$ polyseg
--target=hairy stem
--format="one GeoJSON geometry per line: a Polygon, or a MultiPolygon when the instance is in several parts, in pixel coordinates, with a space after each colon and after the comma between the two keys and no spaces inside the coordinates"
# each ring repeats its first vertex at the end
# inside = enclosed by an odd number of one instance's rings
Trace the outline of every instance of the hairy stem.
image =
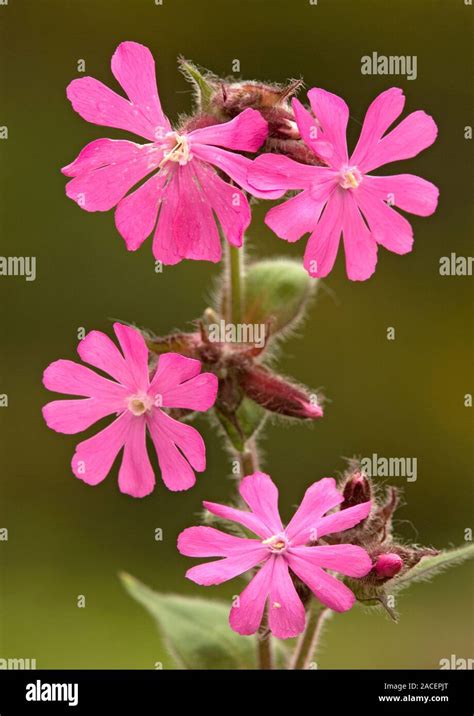
{"type": "Polygon", "coordinates": [[[228,302],[230,323],[237,324],[241,322],[242,314],[243,292],[243,248],[239,248],[232,246],[228,246],[228,269],[229,283],[228,288],[230,295],[230,299],[228,302]]]}
{"type": "Polygon", "coordinates": [[[259,464],[258,448],[255,439],[251,439],[246,442],[245,450],[240,454],[241,472],[242,477],[252,474],[260,469],[259,464]]]}
{"type": "MultiPolygon", "coordinates": [[[[244,297],[243,292],[243,277],[244,271],[243,248],[228,246],[226,320],[234,324],[241,323],[244,297]]],[[[268,616],[265,610],[257,642],[257,658],[259,670],[269,670],[273,668],[272,645],[271,636],[268,630],[268,616]]],[[[259,469],[258,449],[255,439],[249,439],[239,456],[242,477],[253,473],[259,469]]]]}
{"type": "Polygon", "coordinates": [[[319,608],[313,603],[312,607],[309,612],[307,625],[305,630],[299,638],[294,652],[290,661],[289,668],[299,670],[311,668],[310,666],[315,656],[318,647],[321,634],[325,623],[331,615],[331,610],[326,608],[319,608]]]}

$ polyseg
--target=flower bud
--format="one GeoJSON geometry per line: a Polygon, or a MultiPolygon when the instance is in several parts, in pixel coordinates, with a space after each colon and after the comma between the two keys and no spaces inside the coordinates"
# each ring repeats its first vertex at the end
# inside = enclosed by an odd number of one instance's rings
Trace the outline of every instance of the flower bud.
{"type": "Polygon", "coordinates": [[[402,559],[398,554],[392,553],[380,554],[375,563],[374,569],[375,573],[379,579],[390,579],[400,572],[404,564],[402,559]]]}
{"type": "Polygon", "coordinates": [[[146,343],[151,352],[159,355],[163,353],[174,352],[190,357],[196,357],[196,350],[200,342],[200,338],[199,333],[191,333],[178,332],[162,337],[151,337],[145,336],[146,343]]]}
{"type": "Polygon", "coordinates": [[[285,416],[306,419],[316,419],[323,416],[323,411],[316,400],[312,400],[304,391],[290,383],[261,366],[252,366],[242,370],[239,380],[240,386],[247,396],[267,410],[285,416]]]}
{"type": "Polygon", "coordinates": [[[284,330],[296,326],[304,316],[308,304],[316,288],[315,280],[310,278],[300,263],[286,259],[257,261],[248,267],[245,277],[245,305],[243,321],[250,324],[265,324],[270,323],[271,334],[275,335],[284,330]]]}
{"type": "Polygon", "coordinates": [[[354,472],[348,479],[343,489],[344,500],[339,509],[345,509],[371,500],[372,492],[370,484],[366,476],[360,472],[354,472]]]}

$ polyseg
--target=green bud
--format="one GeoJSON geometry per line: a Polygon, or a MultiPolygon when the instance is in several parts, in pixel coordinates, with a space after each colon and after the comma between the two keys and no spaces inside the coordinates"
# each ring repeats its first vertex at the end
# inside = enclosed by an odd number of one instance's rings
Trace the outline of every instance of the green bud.
{"type": "Polygon", "coordinates": [[[261,324],[270,323],[270,334],[275,334],[298,323],[302,318],[307,304],[314,290],[316,280],[310,277],[300,262],[284,259],[259,261],[249,266],[245,278],[245,306],[243,322],[251,324],[261,324]]]}

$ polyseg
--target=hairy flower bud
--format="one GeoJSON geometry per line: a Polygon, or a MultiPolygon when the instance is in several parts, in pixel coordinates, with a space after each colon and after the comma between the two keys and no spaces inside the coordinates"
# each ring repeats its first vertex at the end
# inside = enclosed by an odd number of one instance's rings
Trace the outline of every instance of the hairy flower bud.
{"type": "Polygon", "coordinates": [[[403,560],[398,554],[392,553],[380,554],[375,563],[374,568],[375,573],[379,579],[389,579],[396,575],[403,567],[403,560]]]}
{"type": "Polygon", "coordinates": [[[343,488],[343,492],[344,500],[339,509],[345,509],[366,502],[372,498],[372,492],[370,484],[366,476],[359,471],[352,474],[347,480],[343,488]]]}
{"type": "Polygon", "coordinates": [[[318,405],[317,396],[309,396],[302,390],[263,367],[255,365],[242,370],[239,382],[242,389],[247,396],[266,409],[284,416],[306,419],[316,419],[323,416],[323,409],[318,405]]]}

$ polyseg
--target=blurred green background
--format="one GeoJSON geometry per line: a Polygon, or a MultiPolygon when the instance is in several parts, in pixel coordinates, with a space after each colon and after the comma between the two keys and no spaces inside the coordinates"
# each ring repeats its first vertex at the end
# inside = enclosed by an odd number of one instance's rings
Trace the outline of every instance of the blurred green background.
{"type": "MultiPolygon", "coordinates": [[[[438,213],[430,219],[411,217],[416,239],[413,252],[403,258],[380,249],[377,274],[363,285],[347,281],[341,252],[334,272],[324,282],[303,333],[289,340],[281,368],[313,388],[322,387],[329,398],[325,419],[312,427],[271,425],[264,442],[265,466],[280,487],[282,512],[287,517],[310,482],[345,469],[344,457],[356,455],[417,456],[418,481],[407,484],[400,477],[392,482],[405,487],[406,505],[398,513],[400,534],[406,539],[440,547],[461,543],[472,518],[472,410],[463,406],[464,395],[472,391],[472,279],[438,275],[440,256],[470,253],[472,177],[470,146],[463,129],[472,122],[471,55],[472,9],[461,0],[380,0],[258,1],[166,0],[158,7],[153,0],[16,0],[0,8],[1,46],[0,124],[8,126],[9,138],[0,142],[2,255],[37,256],[37,281],[29,283],[17,276],[0,279],[2,353],[0,391],[9,395],[9,406],[0,410],[2,440],[0,526],[9,528],[9,542],[1,542],[1,657],[36,658],[38,668],[152,668],[157,660],[170,664],[149,616],[124,593],[116,574],[124,569],[159,590],[228,598],[239,588],[237,582],[206,590],[186,581],[182,575],[192,562],[176,553],[175,540],[180,529],[195,523],[202,499],[225,501],[231,489],[229,459],[204,419],[198,423],[207,441],[208,469],[191,492],[173,495],[159,482],[151,497],[138,501],[118,493],[116,466],[104,484],[92,489],[73,477],[69,465],[75,444],[86,436],[63,436],[46,429],[39,410],[51,397],[40,383],[43,368],[58,357],[74,359],[78,327],[111,331],[110,318],[121,318],[164,334],[196,317],[205,307],[219,267],[190,261],[156,275],[149,241],[136,253],[128,253],[114,226],[113,214],[87,214],[65,197],[61,171],[92,138],[126,135],[85,123],[72,111],[64,92],[84,58],[87,73],[117,89],[108,64],[118,42],[128,39],[147,44],[156,57],[159,88],[165,111],[173,118],[190,108],[191,95],[175,64],[179,52],[222,75],[230,74],[232,61],[239,58],[243,78],[279,81],[302,76],[309,87],[318,85],[344,96],[351,108],[350,139],[355,142],[367,106],[377,93],[395,84],[407,92],[407,112],[420,108],[433,115],[439,127],[439,141],[420,156],[381,173],[412,172],[434,181],[442,190],[438,213]],[[374,51],[387,55],[417,55],[418,79],[360,75],[360,57],[374,51]],[[387,326],[396,327],[396,341],[386,341],[387,326]],[[75,606],[79,594],[87,596],[86,609],[75,606]],[[164,542],[155,542],[154,530],[164,529],[164,542]]],[[[335,618],[325,638],[319,668],[438,668],[440,658],[472,656],[472,572],[467,564],[402,594],[400,625],[360,609],[335,618]]],[[[252,256],[302,255],[304,242],[289,247],[262,224],[267,206],[260,205],[255,211],[248,242],[252,256]]]]}

